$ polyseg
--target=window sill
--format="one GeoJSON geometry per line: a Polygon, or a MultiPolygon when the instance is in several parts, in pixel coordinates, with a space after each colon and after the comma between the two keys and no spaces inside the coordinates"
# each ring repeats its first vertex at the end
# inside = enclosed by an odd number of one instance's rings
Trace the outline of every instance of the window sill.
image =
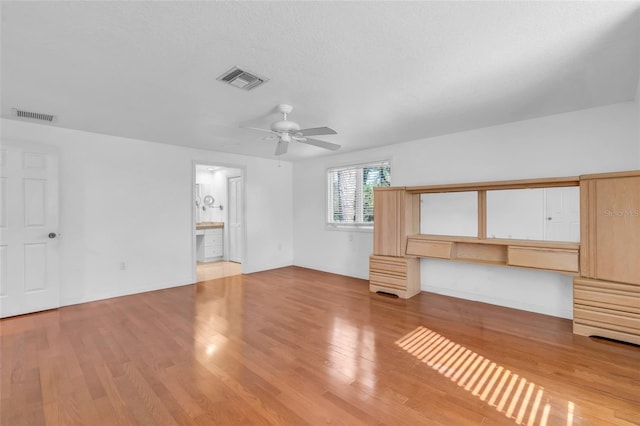
{"type": "Polygon", "coordinates": [[[341,231],[356,232],[373,233],[373,225],[361,225],[345,224],[341,225],[333,224],[326,224],[325,229],[329,231],[341,231]]]}

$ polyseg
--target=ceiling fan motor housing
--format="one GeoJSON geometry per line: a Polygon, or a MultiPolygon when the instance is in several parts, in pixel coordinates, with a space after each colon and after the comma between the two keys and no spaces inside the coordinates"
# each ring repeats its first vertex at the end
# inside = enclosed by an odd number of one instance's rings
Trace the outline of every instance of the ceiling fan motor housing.
{"type": "Polygon", "coordinates": [[[298,124],[292,121],[284,120],[279,121],[275,122],[271,125],[271,130],[275,132],[282,133],[287,133],[296,132],[300,130],[300,128],[298,124]]]}

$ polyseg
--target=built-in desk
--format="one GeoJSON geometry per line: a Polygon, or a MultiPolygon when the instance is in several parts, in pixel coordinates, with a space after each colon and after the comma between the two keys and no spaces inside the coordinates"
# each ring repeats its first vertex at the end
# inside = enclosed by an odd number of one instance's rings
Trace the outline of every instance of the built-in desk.
{"type": "Polygon", "coordinates": [[[542,241],[497,239],[482,239],[469,237],[440,236],[419,234],[408,236],[406,252],[407,256],[425,257],[504,266],[514,266],[555,271],[577,275],[579,271],[579,244],[542,241]]]}
{"type": "MultiPolygon", "coordinates": [[[[640,344],[640,226],[640,171],[634,171],[585,175],[577,177],[406,187],[374,188],[374,213],[375,217],[373,254],[370,258],[370,291],[392,293],[405,299],[420,292],[420,258],[433,258],[493,265],[521,267],[552,271],[574,275],[574,333],[589,336],[600,336],[640,344]],[[489,238],[499,233],[488,232],[487,222],[500,223],[493,215],[493,221],[487,220],[489,191],[502,191],[500,197],[510,195],[506,190],[519,189],[558,188],[579,186],[579,225],[580,243],[515,239],[489,238]],[[421,194],[435,194],[471,191],[476,193],[477,229],[472,233],[460,233],[467,236],[434,235],[437,231],[429,230],[430,234],[420,234],[421,194]]],[[[519,202],[513,197],[513,205],[519,202]]]]}

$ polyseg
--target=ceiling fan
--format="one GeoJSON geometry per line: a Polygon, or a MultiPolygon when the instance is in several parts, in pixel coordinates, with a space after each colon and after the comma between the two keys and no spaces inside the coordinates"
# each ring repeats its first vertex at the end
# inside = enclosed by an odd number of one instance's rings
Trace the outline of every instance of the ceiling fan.
{"type": "Polygon", "coordinates": [[[277,106],[278,112],[283,114],[283,119],[272,123],[270,130],[251,127],[244,127],[246,128],[259,131],[273,133],[264,139],[269,140],[277,140],[275,155],[278,156],[287,152],[288,146],[291,141],[299,142],[331,150],[338,150],[341,146],[337,144],[308,137],[308,136],[327,135],[337,134],[336,130],[326,127],[322,127],[302,129],[296,122],[288,120],[288,115],[293,111],[293,106],[286,104],[281,104],[277,106]]]}

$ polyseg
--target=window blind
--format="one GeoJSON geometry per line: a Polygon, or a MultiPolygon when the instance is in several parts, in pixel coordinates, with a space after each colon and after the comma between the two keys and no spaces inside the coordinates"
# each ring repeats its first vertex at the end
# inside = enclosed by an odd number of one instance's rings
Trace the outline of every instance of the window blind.
{"type": "Polygon", "coordinates": [[[333,168],[327,170],[327,224],[337,226],[343,225],[352,226],[371,226],[374,220],[373,205],[373,188],[380,186],[390,186],[391,175],[390,162],[387,160],[378,162],[333,168]]]}

